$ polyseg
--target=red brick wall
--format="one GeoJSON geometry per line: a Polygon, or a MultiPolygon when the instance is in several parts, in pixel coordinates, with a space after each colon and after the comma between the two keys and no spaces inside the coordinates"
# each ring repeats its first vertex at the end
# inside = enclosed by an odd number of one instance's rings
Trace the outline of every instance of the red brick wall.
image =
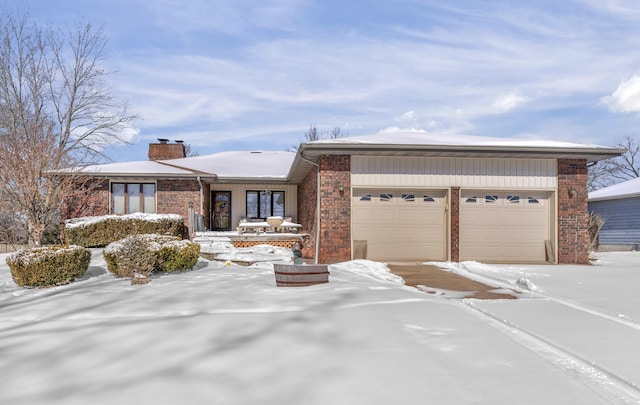
{"type": "Polygon", "coordinates": [[[340,155],[325,155],[320,157],[320,238],[318,263],[333,263],[351,260],[351,199],[350,192],[351,188],[350,161],[350,156],[340,155]],[[343,191],[337,190],[341,184],[343,191]]]}
{"type": "Polygon", "coordinates": [[[164,214],[177,214],[182,216],[184,220],[185,226],[189,227],[189,220],[188,213],[189,203],[192,202],[197,214],[200,201],[200,189],[197,180],[165,180],[159,179],[157,182],[157,192],[156,196],[157,202],[157,213],[164,214]]]}
{"type": "MultiPolygon", "coordinates": [[[[351,187],[350,164],[350,156],[322,155],[319,160],[320,170],[320,238],[318,249],[318,263],[330,263],[351,260],[351,202],[350,191],[351,187]],[[338,189],[341,184],[343,191],[338,189]]],[[[302,226],[303,231],[311,235],[303,250],[303,256],[310,259],[315,253],[316,236],[317,192],[317,172],[313,169],[298,188],[298,219],[302,226]]]]}
{"type": "Polygon", "coordinates": [[[451,190],[450,215],[451,224],[450,225],[451,238],[450,255],[450,260],[454,262],[459,262],[459,232],[460,228],[459,226],[460,214],[459,216],[460,208],[460,187],[452,187],[451,190]]]}
{"type": "Polygon", "coordinates": [[[589,244],[588,223],[588,209],[587,205],[588,199],[587,181],[588,173],[585,159],[558,159],[558,263],[567,263],[588,264],[589,258],[587,249],[589,244]],[[575,190],[575,195],[570,191],[575,190]]]}
{"type": "Polygon", "coordinates": [[[184,144],[180,143],[156,143],[154,144],[149,144],[148,155],[149,160],[162,160],[183,158],[186,156],[184,144]]]}
{"type": "Polygon", "coordinates": [[[61,220],[86,216],[99,216],[109,214],[109,180],[96,179],[88,182],[83,186],[79,186],[78,189],[67,195],[61,207],[61,220]]]}
{"type": "Polygon", "coordinates": [[[297,220],[302,226],[302,232],[307,233],[311,236],[304,243],[302,251],[304,258],[309,259],[314,258],[315,252],[316,234],[317,230],[316,225],[317,199],[317,170],[314,168],[297,188],[297,220]]]}

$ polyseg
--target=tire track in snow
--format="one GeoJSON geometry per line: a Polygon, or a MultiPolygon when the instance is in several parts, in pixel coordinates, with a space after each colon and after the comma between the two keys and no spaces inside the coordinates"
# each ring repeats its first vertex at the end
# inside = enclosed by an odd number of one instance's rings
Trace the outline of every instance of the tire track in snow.
{"type": "Polygon", "coordinates": [[[535,353],[547,361],[570,375],[574,375],[588,387],[600,396],[613,404],[640,404],[640,389],[636,384],[613,372],[559,346],[539,335],[523,328],[504,319],[500,319],[489,312],[475,306],[471,300],[465,299],[458,301],[463,308],[491,326],[497,329],[527,349],[535,353]]]}
{"type": "Polygon", "coordinates": [[[535,298],[545,299],[570,308],[631,328],[640,332],[640,322],[634,320],[620,315],[616,315],[567,300],[553,297],[541,292],[520,287],[518,285],[503,279],[483,274],[479,274],[465,268],[464,270],[456,269],[451,271],[471,279],[501,288],[509,289],[521,294],[528,294],[535,298]]]}

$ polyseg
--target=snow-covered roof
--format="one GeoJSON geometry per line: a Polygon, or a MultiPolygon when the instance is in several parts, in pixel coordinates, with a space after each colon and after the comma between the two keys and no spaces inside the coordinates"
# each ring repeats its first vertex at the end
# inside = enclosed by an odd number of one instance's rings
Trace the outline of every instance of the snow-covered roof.
{"type": "Polygon", "coordinates": [[[324,154],[428,156],[443,156],[531,158],[580,158],[591,162],[618,156],[625,150],[595,145],[546,140],[485,137],[426,132],[422,131],[400,131],[398,132],[385,132],[373,135],[320,140],[301,144],[298,152],[280,151],[227,151],[207,155],[168,160],[128,162],[89,166],[83,169],[83,173],[107,176],[192,177],[200,176],[214,178],[220,181],[251,181],[251,179],[300,182],[313,167],[310,162],[324,154]]]}
{"type": "Polygon", "coordinates": [[[80,172],[95,175],[111,176],[116,175],[120,176],[125,175],[160,175],[177,176],[192,175],[190,171],[167,165],[154,161],[144,160],[146,161],[122,162],[87,166],[81,169],[80,172]]]}
{"type": "Polygon", "coordinates": [[[198,176],[213,177],[220,179],[239,180],[257,178],[263,179],[286,180],[296,153],[284,151],[230,151],[206,155],[176,159],[155,161],[141,161],[114,163],[88,166],[80,170],[84,173],[93,175],[114,176],[156,176],[179,177],[194,177],[198,176]]]}
{"type": "Polygon", "coordinates": [[[318,140],[306,143],[309,145],[326,145],[330,144],[345,145],[353,144],[356,145],[369,145],[374,144],[391,146],[396,145],[444,146],[455,146],[476,147],[480,146],[511,147],[552,148],[597,148],[610,149],[609,147],[594,145],[549,140],[533,139],[521,139],[477,136],[453,134],[449,133],[438,133],[414,130],[415,131],[383,132],[371,135],[318,140]]]}
{"type": "Polygon", "coordinates": [[[414,130],[410,131],[386,132],[371,135],[320,140],[302,144],[300,150],[308,156],[331,153],[343,154],[347,152],[362,154],[408,155],[439,156],[505,157],[566,158],[577,158],[586,159],[590,162],[616,157],[625,152],[625,150],[599,145],[537,139],[524,139],[489,137],[462,135],[447,133],[437,133],[414,130]]]}
{"type": "Polygon", "coordinates": [[[597,201],[613,199],[627,198],[640,196],[640,178],[636,178],[630,180],[597,190],[589,193],[589,201],[597,201]]]}
{"type": "Polygon", "coordinates": [[[162,163],[167,164],[196,172],[205,173],[216,175],[218,179],[266,178],[276,178],[286,179],[290,168],[296,153],[287,151],[259,151],[227,151],[214,154],[162,161],[162,163]]]}

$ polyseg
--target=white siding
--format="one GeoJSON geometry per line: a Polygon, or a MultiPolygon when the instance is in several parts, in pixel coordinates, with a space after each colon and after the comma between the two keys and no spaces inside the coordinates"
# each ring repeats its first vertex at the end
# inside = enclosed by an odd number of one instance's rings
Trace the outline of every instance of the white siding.
{"type": "Polygon", "coordinates": [[[557,162],[553,159],[517,159],[477,158],[384,157],[352,156],[351,162],[352,180],[352,187],[378,187],[382,186],[407,187],[446,187],[509,189],[555,189],[557,184],[557,162]]]}

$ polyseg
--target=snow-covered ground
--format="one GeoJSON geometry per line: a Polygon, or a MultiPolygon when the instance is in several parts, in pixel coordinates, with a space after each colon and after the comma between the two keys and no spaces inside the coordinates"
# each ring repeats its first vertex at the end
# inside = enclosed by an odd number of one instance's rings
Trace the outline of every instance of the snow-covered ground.
{"type": "MultiPolygon", "coordinates": [[[[13,284],[4,256],[0,254],[0,404],[536,404],[640,404],[640,252],[595,254],[595,266],[551,265],[485,265],[477,263],[439,263],[454,272],[520,290],[520,299],[493,301],[451,299],[406,286],[381,263],[360,260],[331,265],[330,283],[304,288],[276,287],[271,263],[262,261],[249,267],[201,259],[193,271],[157,276],[148,285],[136,286],[108,274],[100,250],[94,250],[90,269],[81,279],[69,285],[46,289],[23,289],[13,284]]],[[[291,254],[282,250],[282,259],[291,254]]]]}

